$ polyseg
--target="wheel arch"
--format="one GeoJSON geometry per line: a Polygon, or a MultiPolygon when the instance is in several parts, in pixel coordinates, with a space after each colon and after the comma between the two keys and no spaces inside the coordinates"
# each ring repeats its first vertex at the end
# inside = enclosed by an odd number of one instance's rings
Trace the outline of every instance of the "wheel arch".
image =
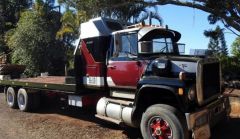
{"type": "Polygon", "coordinates": [[[177,95],[178,95],[176,92],[176,88],[163,85],[143,85],[139,90],[135,98],[132,115],[132,121],[133,121],[135,125],[139,125],[143,112],[150,106],[157,104],[164,104],[175,107],[176,108],[182,113],[185,111],[185,108],[182,101],[177,95]]]}

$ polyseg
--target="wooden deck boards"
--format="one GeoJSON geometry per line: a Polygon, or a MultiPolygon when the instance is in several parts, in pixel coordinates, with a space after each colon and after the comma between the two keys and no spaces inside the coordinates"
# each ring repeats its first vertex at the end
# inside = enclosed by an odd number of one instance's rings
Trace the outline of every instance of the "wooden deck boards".
{"type": "Polygon", "coordinates": [[[29,78],[15,79],[15,81],[28,82],[34,83],[38,83],[53,84],[65,84],[65,76],[47,76],[45,77],[41,77],[29,78]]]}

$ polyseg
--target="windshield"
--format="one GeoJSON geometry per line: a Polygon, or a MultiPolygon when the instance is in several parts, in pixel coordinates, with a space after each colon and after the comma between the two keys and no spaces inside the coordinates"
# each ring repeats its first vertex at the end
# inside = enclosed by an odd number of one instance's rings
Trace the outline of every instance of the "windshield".
{"type": "Polygon", "coordinates": [[[152,44],[153,53],[172,53],[173,51],[173,47],[171,38],[160,38],[156,39],[153,39],[152,44]]]}
{"type": "Polygon", "coordinates": [[[153,41],[142,41],[140,42],[139,53],[174,53],[173,43],[171,38],[164,38],[160,37],[162,38],[155,38],[151,40],[153,41]]]}

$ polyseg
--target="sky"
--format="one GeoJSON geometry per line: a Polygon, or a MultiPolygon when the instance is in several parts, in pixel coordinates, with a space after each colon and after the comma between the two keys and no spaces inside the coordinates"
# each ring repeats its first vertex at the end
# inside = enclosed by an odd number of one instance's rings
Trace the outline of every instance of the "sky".
{"type": "MultiPolygon", "coordinates": [[[[179,43],[183,43],[186,44],[185,49],[185,53],[189,55],[190,49],[206,49],[208,48],[209,38],[207,38],[203,35],[204,30],[215,29],[218,24],[220,27],[224,27],[222,23],[220,22],[214,25],[210,25],[207,19],[207,18],[209,14],[203,11],[196,9],[186,7],[171,5],[160,5],[162,6],[158,6],[158,12],[162,18],[163,19],[163,23],[164,25],[168,25],[169,28],[177,31],[181,33],[182,36],[179,42],[179,43]]],[[[237,36],[231,33],[229,30],[225,29],[224,33],[228,48],[229,53],[230,55],[231,49],[231,45],[237,36]]],[[[56,5],[58,5],[57,2],[56,5]]]]}
{"type": "MultiPolygon", "coordinates": [[[[215,29],[215,28],[218,24],[220,27],[224,27],[222,23],[220,22],[214,25],[210,25],[207,19],[207,18],[209,14],[200,10],[195,9],[191,8],[178,6],[170,5],[167,5],[163,6],[158,6],[158,12],[163,19],[163,23],[164,25],[168,25],[169,28],[177,31],[181,33],[182,37],[179,42],[181,43],[185,43],[186,44],[185,49],[186,54],[189,54],[189,50],[192,49],[207,49],[208,44],[209,42],[209,38],[207,38],[203,35],[204,30],[215,29]]],[[[230,54],[231,46],[231,45],[237,36],[231,33],[229,30],[225,29],[224,33],[228,48],[230,54]]]]}

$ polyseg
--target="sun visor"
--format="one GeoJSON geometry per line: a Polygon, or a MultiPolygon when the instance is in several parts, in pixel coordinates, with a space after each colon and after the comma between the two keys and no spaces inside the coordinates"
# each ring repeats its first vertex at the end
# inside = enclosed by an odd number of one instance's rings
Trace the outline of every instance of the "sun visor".
{"type": "Polygon", "coordinates": [[[175,43],[176,42],[179,41],[181,37],[181,34],[179,32],[171,30],[168,30],[164,28],[148,27],[144,27],[146,28],[142,28],[138,33],[138,37],[139,41],[148,41],[154,38],[155,37],[171,37],[175,43]]]}

